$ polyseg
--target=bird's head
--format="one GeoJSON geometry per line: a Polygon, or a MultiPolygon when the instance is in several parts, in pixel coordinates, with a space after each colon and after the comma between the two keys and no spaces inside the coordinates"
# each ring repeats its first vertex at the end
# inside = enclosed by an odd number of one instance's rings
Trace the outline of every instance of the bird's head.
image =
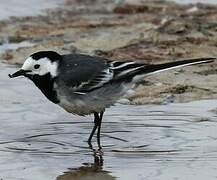
{"type": "Polygon", "coordinates": [[[9,74],[9,77],[12,78],[20,76],[24,76],[29,78],[31,79],[35,76],[41,76],[48,75],[48,74],[53,78],[57,76],[57,70],[59,63],[62,58],[61,55],[56,52],[52,51],[39,51],[29,56],[25,61],[20,70],[12,74],[9,74]]]}

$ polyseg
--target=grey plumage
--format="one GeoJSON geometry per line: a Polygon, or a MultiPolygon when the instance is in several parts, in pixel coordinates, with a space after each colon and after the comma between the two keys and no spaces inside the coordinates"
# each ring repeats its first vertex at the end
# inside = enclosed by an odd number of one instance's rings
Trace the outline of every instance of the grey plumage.
{"type": "Polygon", "coordinates": [[[177,61],[161,64],[152,65],[134,62],[135,61],[121,62],[109,60],[99,57],[77,54],[59,55],[58,53],[51,51],[42,51],[33,54],[25,61],[21,69],[15,73],[8,76],[15,77],[22,75],[32,80],[35,84],[48,99],[62,107],[68,112],[82,116],[90,114],[94,114],[94,122],[95,124],[88,140],[89,144],[91,143],[91,139],[97,128],[98,128],[97,137],[98,144],[100,148],[100,130],[103,113],[106,109],[112,105],[125,94],[128,90],[132,88],[137,81],[142,79],[146,76],[154,73],[189,65],[212,62],[215,58],[200,58],[177,61]]]}

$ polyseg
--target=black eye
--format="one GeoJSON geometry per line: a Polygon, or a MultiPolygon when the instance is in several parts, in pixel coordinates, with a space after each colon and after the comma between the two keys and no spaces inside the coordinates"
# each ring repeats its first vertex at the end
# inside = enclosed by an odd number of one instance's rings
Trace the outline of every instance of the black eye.
{"type": "Polygon", "coordinates": [[[35,66],[34,64],[34,69],[39,69],[40,67],[39,63],[38,65],[37,63],[35,66]]]}

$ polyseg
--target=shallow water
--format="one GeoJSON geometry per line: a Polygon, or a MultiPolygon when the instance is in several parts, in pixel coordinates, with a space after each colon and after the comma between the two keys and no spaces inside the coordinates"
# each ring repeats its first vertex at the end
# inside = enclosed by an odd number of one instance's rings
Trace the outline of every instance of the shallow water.
{"type": "Polygon", "coordinates": [[[188,103],[178,104],[134,106],[118,104],[106,111],[102,127],[102,134],[103,154],[100,158],[99,153],[94,157],[93,151],[88,148],[86,141],[93,125],[90,117],[81,117],[70,115],[57,106],[47,101],[31,82],[23,78],[9,79],[6,75],[15,71],[15,67],[4,64],[0,64],[0,85],[5,88],[0,88],[0,120],[1,124],[0,133],[0,178],[14,180],[45,180],[70,180],[101,179],[110,180],[114,179],[133,180],[143,180],[156,179],[164,180],[176,179],[180,180],[193,179],[201,180],[206,179],[216,179],[217,175],[216,171],[217,163],[217,134],[216,111],[209,111],[217,108],[217,100],[206,100],[188,103]]]}
{"type": "Polygon", "coordinates": [[[54,0],[14,0],[1,0],[0,3],[0,19],[6,19],[12,16],[29,16],[42,14],[46,11],[43,10],[50,8],[54,8],[58,6],[59,4],[63,2],[64,1],[54,0]]]}

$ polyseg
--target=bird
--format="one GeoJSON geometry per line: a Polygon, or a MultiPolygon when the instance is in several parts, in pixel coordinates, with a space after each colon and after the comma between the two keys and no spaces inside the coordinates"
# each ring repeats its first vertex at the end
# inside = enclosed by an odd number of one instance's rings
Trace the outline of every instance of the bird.
{"type": "Polygon", "coordinates": [[[78,116],[94,115],[94,125],[87,142],[91,148],[92,146],[92,138],[97,130],[97,144],[100,150],[101,149],[100,136],[102,119],[106,109],[113,105],[140,81],[149,75],[167,70],[190,65],[213,62],[215,58],[198,58],[181,60],[158,64],[147,64],[135,61],[122,61],[112,60],[101,57],[75,53],[61,55],[57,52],[53,51],[39,51],[30,55],[24,62],[21,69],[12,74],[8,74],[11,79],[19,76],[23,76],[31,80],[41,91],[47,98],[47,99],[63,108],[68,112],[78,116]]]}

